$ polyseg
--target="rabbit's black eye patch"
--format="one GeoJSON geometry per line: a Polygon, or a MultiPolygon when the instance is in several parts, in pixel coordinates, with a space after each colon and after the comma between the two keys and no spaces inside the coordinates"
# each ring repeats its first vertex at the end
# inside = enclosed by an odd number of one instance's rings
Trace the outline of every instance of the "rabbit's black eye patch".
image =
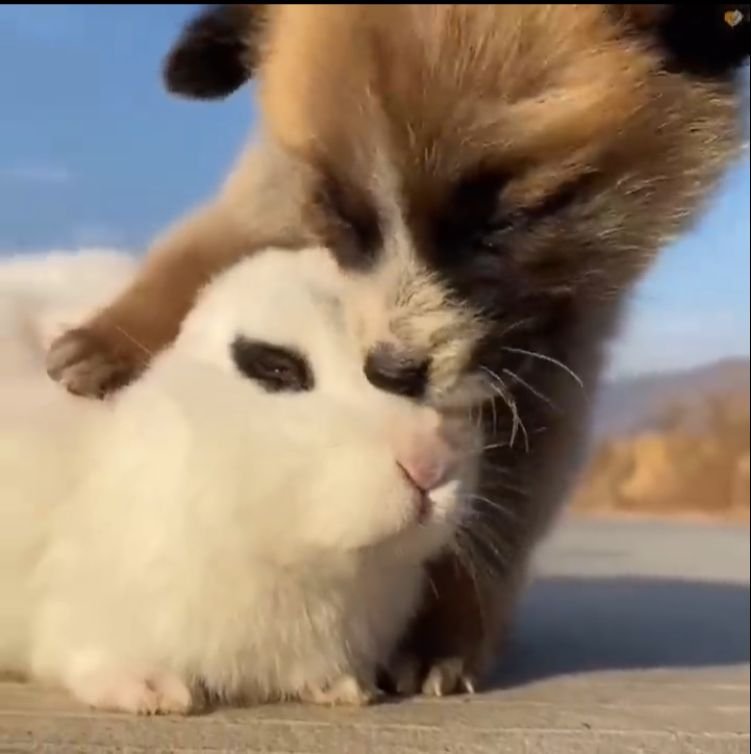
{"type": "Polygon", "coordinates": [[[242,375],[258,383],[268,392],[301,392],[313,390],[314,378],[312,370],[305,356],[294,349],[237,336],[231,345],[231,354],[234,364],[242,375]]]}

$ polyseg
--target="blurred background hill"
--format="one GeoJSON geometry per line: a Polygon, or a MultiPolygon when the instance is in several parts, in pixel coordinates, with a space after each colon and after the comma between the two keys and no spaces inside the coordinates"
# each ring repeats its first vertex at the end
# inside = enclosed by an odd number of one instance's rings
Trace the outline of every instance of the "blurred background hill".
{"type": "Polygon", "coordinates": [[[571,499],[571,507],[576,512],[654,515],[697,515],[744,521],[749,520],[749,360],[740,358],[725,360],[700,368],[612,382],[604,386],[598,399],[590,457],[571,499]]]}

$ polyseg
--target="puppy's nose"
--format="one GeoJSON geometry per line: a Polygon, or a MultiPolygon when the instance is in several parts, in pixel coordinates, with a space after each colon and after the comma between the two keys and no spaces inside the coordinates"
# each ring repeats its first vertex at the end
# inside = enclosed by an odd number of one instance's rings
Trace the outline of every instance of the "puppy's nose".
{"type": "Polygon", "coordinates": [[[412,398],[419,398],[423,396],[428,385],[429,360],[418,358],[389,344],[384,343],[376,346],[367,356],[364,366],[364,373],[369,382],[375,387],[386,392],[412,398]]]}
{"type": "Polygon", "coordinates": [[[424,493],[429,493],[438,487],[451,476],[455,469],[457,461],[456,453],[452,448],[439,434],[429,439],[423,439],[402,450],[397,457],[397,463],[409,481],[420,491],[424,493]]]}

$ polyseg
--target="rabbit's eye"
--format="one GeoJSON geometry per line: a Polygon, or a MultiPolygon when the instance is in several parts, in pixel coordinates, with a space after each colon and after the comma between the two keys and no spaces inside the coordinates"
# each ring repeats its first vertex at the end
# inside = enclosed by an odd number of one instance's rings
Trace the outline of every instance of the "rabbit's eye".
{"type": "Polygon", "coordinates": [[[300,392],[313,390],[314,380],[312,371],[304,355],[292,349],[238,336],[231,344],[231,353],[234,364],[244,376],[258,383],[269,392],[300,392]]]}

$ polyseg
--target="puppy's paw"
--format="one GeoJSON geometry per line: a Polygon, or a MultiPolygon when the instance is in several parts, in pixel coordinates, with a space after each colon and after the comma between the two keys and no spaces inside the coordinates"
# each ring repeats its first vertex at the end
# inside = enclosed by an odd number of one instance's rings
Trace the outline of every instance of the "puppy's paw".
{"type": "Polygon", "coordinates": [[[72,394],[85,397],[96,397],[101,398],[133,381],[143,369],[145,364],[144,354],[139,354],[136,349],[127,347],[92,330],[85,328],[78,328],[67,331],[53,341],[48,351],[46,367],[48,375],[67,389],[72,394]]]}
{"type": "Polygon", "coordinates": [[[380,692],[374,684],[367,682],[363,682],[351,675],[344,675],[324,686],[308,686],[301,696],[301,701],[327,706],[348,706],[361,707],[368,706],[378,701],[380,697],[380,692]]]}
{"type": "Polygon", "coordinates": [[[438,697],[455,694],[475,694],[475,679],[465,670],[463,658],[447,658],[437,662],[430,667],[421,685],[421,693],[426,696],[438,697]]]}
{"type": "Polygon", "coordinates": [[[111,670],[93,670],[79,676],[68,684],[72,694],[82,702],[96,709],[131,713],[141,715],[189,714],[193,708],[193,697],[187,685],[175,675],[170,673],[152,673],[147,675],[133,674],[111,670]]]}
{"type": "Polygon", "coordinates": [[[439,697],[457,694],[474,694],[476,686],[475,678],[466,668],[464,659],[459,657],[444,658],[433,662],[426,670],[418,658],[411,655],[406,655],[399,658],[390,669],[389,676],[396,694],[404,697],[419,694],[426,696],[439,697]]]}

